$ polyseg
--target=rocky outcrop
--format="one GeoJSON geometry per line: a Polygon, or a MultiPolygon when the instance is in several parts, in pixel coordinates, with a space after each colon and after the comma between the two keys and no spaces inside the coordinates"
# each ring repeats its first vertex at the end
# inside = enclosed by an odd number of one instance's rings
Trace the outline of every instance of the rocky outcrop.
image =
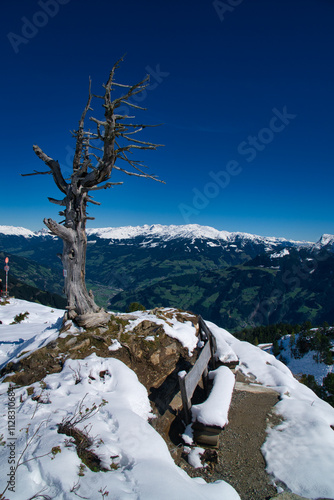
{"type": "Polygon", "coordinates": [[[113,316],[106,327],[73,333],[70,322],[63,326],[59,337],[40,349],[14,363],[9,363],[2,371],[1,376],[8,374],[6,380],[19,385],[28,385],[40,380],[48,374],[61,371],[63,365],[66,359],[83,359],[94,352],[100,357],[114,357],[122,361],[133,370],[150,394],[154,392],[157,396],[157,400],[161,400],[160,406],[169,404],[168,396],[169,392],[172,399],[178,390],[177,372],[181,370],[188,370],[197,359],[197,351],[190,355],[188,349],[184,348],[179,341],[167,335],[162,324],[158,324],[154,319],[158,317],[168,322],[177,314],[178,321],[191,321],[196,325],[197,317],[175,310],[155,309],[152,313],[152,320],[145,319],[137,324],[134,328],[130,328],[130,321],[136,320],[136,314],[127,315],[123,314],[113,316]],[[117,340],[120,349],[114,350],[113,346],[117,340]]]}

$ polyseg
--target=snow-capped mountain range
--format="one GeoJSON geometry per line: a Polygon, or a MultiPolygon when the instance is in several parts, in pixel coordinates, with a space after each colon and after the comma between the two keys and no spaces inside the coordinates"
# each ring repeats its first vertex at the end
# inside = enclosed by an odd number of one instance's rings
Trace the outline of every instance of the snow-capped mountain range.
{"type": "MultiPolygon", "coordinates": [[[[202,226],[197,224],[181,225],[168,225],[155,224],[151,225],[92,228],[86,230],[89,237],[97,237],[102,239],[117,240],[126,240],[139,237],[147,239],[160,239],[164,241],[168,241],[181,238],[194,241],[198,239],[232,243],[236,241],[252,241],[256,243],[265,243],[269,245],[304,246],[311,246],[316,245],[317,247],[334,244],[334,235],[323,234],[317,242],[299,241],[291,240],[281,237],[260,236],[241,232],[230,232],[222,230],[218,230],[209,226],[202,226]]],[[[8,236],[22,236],[28,238],[45,236],[49,234],[45,228],[38,231],[34,231],[21,227],[0,225],[0,234],[8,236]]]]}
{"type": "MultiPolygon", "coordinates": [[[[202,226],[197,224],[181,225],[167,225],[153,224],[155,225],[131,226],[87,229],[87,234],[91,236],[94,235],[102,238],[115,240],[128,239],[137,237],[154,238],[160,238],[166,241],[179,238],[192,240],[199,239],[204,239],[228,242],[232,242],[236,240],[240,240],[265,241],[269,243],[289,243],[285,238],[265,237],[254,235],[248,233],[221,231],[209,226],[202,226]]],[[[300,244],[300,242],[294,242],[292,243],[300,244]]]]}
{"type": "Polygon", "coordinates": [[[20,227],[1,225],[0,228],[0,234],[2,234],[8,236],[23,236],[27,238],[36,236],[40,233],[38,232],[34,232],[28,229],[21,227],[20,227]]]}

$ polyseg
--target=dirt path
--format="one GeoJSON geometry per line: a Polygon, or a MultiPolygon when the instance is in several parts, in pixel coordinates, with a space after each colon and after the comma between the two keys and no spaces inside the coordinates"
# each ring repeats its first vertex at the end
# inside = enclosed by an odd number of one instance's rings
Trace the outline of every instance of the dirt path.
{"type": "Polygon", "coordinates": [[[209,482],[221,479],[225,480],[235,488],[242,500],[266,500],[275,496],[277,492],[270,482],[270,478],[265,471],[265,462],[261,452],[261,447],[266,437],[266,432],[269,422],[275,425],[279,423],[279,417],[273,414],[273,406],[278,402],[278,394],[273,391],[257,392],[250,392],[251,386],[238,383],[233,394],[229,415],[229,424],[222,433],[219,440],[219,448],[216,455],[217,463],[210,464],[208,468],[194,469],[188,466],[183,466],[189,475],[195,477],[201,476],[209,482]]]}
{"type": "Polygon", "coordinates": [[[266,437],[266,430],[273,406],[277,403],[278,399],[277,395],[272,393],[257,393],[235,390],[229,416],[230,423],[223,432],[221,436],[218,454],[218,463],[215,472],[223,479],[230,483],[238,492],[242,500],[262,500],[269,499],[277,493],[276,489],[270,484],[270,480],[265,471],[265,462],[260,449],[266,437]]]}

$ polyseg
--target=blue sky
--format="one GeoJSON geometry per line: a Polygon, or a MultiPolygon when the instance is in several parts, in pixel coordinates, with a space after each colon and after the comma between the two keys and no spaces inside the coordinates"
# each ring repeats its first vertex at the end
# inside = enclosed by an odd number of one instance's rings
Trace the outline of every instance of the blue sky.
{"type": "MultiPolygon", "coordinates": [[[[121,83],[136,83],[149,72],[151,84],[141,104],[148,110],[137,114],[138,121],[162,126],[144,132],[143,139],[164,144],[163,148],[138,155],[166,184],[123,176],[115,172],[112,180],[125,182],[123,186],[96,193],[95,198],[103,205],[89,209],[96,221],[89,221],[89,227],[154,224],[175,224],[196,223],[226,230],[315,241],[324,233],[334,234],[333,197],[334,36],[332,27],[334,4],[332,0],[297,0],[155,1],[125,0],[121,2],[102,0],[16,0],[2,8],[1,44],[2,62],[1,94],[2,190],[0,198],[0,224],[40,229],[44,216],[60,220],[57,207],[48,203],[47,196],[57,198],[58,192],[49,176],[20,177],[20,173],[43,170],[43,164],[32,151],[32,145],[37,144],[69,173],[74,144],[69,131],[76,128],[87,98],[88,78],[92,77],[93,91],[98,94],[114,62],[126,54],[115,79],[121,83]]],[[[93,107],[99,113],[97,101],[93,107]]]]}

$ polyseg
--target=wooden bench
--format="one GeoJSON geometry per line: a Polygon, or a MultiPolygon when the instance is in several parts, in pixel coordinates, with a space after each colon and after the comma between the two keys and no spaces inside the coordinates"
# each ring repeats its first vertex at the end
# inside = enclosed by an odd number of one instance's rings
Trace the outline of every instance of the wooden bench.
{"type": "MultiPolygon", "coordinates": [[[[217,348],[216,339],[200,315],[199,320],[199,336],[204,345],[196,362],[192,368],[188,373],[184,371],[178,373],[185,425],[189,425],[192,421],[192,406],[191,399],[200,380],[202,379],[207,398],[206,402],[201,405],[196,405],[196,412],[199,416],[204,409],[204,405],[209,403],[208,386],[209,365],[212,370],[216,370],[217,366],[215,355],[217,348]]],[[[193,422],[194,438],[197,443],[212,446],[216,446],[224,424],[218,425],[208,425],[199,421],[193,422]]],[[[229,377],[229,381],[227,390],[222,392],[222,398],[227,400],[228,407],[229,406],[234,384],[231,391],[231,381],[229,377]]],[[[216,397],[217,389],[214,395],[211,396],[216,397]]],[[[221,384],[221,376],[220,378],[220,386],[221,384]]],[[[234,376],[231,371],[231,376],[234,376]]]]}
{"type": "Polygon", "coordinates": [[[214,355],[216,348],[216,344],[215,339],[211,332],[203,320],[201,316],[199,316],[199,334],[201,341],[205,343],[195,364],[189,372],[181,371],[178,375],[181,395],[185,422],[187,426],[192,421],[191,412],[191,399],[198,384],[202,377],[205,392],[208,394],[208,365],[211,360],[212,369],[215,369],[215,362],[214,355]]]}

